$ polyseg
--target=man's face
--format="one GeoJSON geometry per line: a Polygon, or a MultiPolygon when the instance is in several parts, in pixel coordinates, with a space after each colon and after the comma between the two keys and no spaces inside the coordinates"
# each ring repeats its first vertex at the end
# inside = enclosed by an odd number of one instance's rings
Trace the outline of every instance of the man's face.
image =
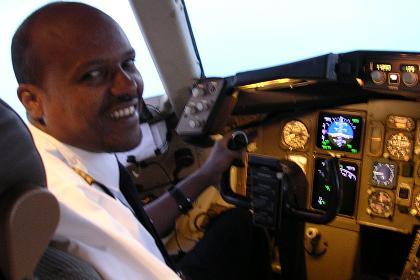
{"type": "Polygon", "coordinates": [[[42,104],[44,127],[44,131],[65,143],[94,152],[111,152],[124,151],[134,147],[141,141],[141,135],[138,112],[143,90],[143,82],[140,74],[134,64],[135,53],[125,35],[114,22],[87,14],[81,17],[77,24],[71,24],[63,23],[54,27],[43,35],[45,41],[37,40],[37,46],[43,62],[42,81],[41,86],[43,93],[42,104]]]}

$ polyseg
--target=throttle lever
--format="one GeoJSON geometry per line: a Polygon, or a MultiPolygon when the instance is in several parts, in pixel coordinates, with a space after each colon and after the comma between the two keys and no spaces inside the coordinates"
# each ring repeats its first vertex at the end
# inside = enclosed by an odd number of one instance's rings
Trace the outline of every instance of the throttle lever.
{"type": "MultiPolygon", "coordinates": [[[[237,131],[232,132],[231,138],[228,143],[228,145],[227,145],[229,149],[235,151],[243,149],[248,145],[248,138],[245,132],[239,130],[237,131]]],[[[240,159],[235,159],[232,161],[232,165],[235,166],[239,167],[243,167],[245,166],[242,160],[240,159]]]]}
{"type": "MultiPolygon", "coordinates": [[[[234,193],[230,187],[230,169],[225,171],[222,176],[222,180],[220,186],[220,193],[224,200],[235,205],[247,208],[251,208],[252,207],[250,199],[234,193]]],[[[248,144],[248,138],[245,132],[239,130],[233,132],[227,146],[231,150],[236,151],[245,148],[248,144]]],[[[241,167],[245,167],[245,165],[241,159],[235,159],[231,162],[233,166],[241,167]]]]}
{"type": "Polygon", "coordinates": [[[232,133],[231,138],[228,143],[228,148],[231,150],[239,150],[245,148],[248,144],[248,138],[245,132],[238,130],[233,132],[232,133]]]}

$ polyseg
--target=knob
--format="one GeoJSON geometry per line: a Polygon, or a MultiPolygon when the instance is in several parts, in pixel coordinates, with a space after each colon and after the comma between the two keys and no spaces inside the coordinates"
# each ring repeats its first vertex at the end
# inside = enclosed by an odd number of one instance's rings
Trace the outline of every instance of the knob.
{"type": "Polygon", "coordinates": [[[197,128],[202,126],[202,123],[198,120],[189,120],[189,122],[188,122],[190,127],[193,128],[197,128]]]}
{"type": "Polygon", "coordinates": [[[418,77],[417,73],[408,72],[404,72],[402,75],[402,80],[404,84],[408,87],[412,87],[416,85],[418,81],[418,77]]]}
{"type": "Polygon", "coordinates": [[[201,97],[205,95],[205,91],[204,88],[198,86],[193,88],[192,89],[192,93],[193,97],[201,97]]]}
{"type": "Polygon", "coordinates": [[[234,131],[232,134],[228,144],[228,148],[232,150],[240,150],[246,147],[248,144],[249,143],[248,138],[245,132],[238,130],[239,131],[234,131]]]}
{"type": "Polygon", "coordinates": [[[314,241],[315,241],[319,240],[320,236],[319,230],[317,228],[313,227],[308,227],[305,232],[306,237],[311,240],[314,241]]]}
{"type": "Polygon", "coordinates": [[[188,115],[195,114],[197,111],[197,109],[194,103],[190,103],[184,108],[184,112],[188,115]]]}
{"type": "Polygon", "coordinates": [[[308,227],[305,231],[304,243],[305,249],[311,256],[320,256],[326,253],[328,245],[327,241],[325,239],[322,235],[318,228],[312,227],[308,227]]]}
{"type": "Polygon", "coordinates": [[[197,110],[201,112],[208,110],[209,106],[208,106],[207,102],[203,102],[205,101],[201,102],[197,102],[196,105],[197,110]]]}
{"type": "Polygon", "coordinates": [[[413,209],[410,210],[410,214],[413,216],[415,216],[419,213],[418,212],[417,210],[413,208],[413,209]]]}
{"type": "Polygon", "coordinates": [[[380,85],[384,83],[385,83],[386,79],[386,74],[384,72],[377,70],[373,70],[370,75],[372,79],[372,80],[375,84],[380,85]]]}

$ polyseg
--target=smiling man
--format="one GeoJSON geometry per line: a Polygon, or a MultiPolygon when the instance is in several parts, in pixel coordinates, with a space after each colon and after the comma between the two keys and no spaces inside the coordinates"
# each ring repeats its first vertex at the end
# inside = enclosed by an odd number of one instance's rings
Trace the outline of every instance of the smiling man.
{"type": "MultiPolygon", "coordinates": [[[[102,277],[109,279],[177,279],[178,275],[167,266],[166,252],[158,247],[154,227],[161,236],[170,231],[183,203],[188,208],[187,197],[193,200],[209,185],[218,183],[221,175],[227,168],[234,158],[239,158],[241,154],[227,149],[228,137],[217,142],[209,157],[202,167],[174,187],[175,192],[165,194],[148,205],[146,211],[155,225],[145,227],[134,215],[120,189],[120,168],[114,153],[128,150],[139,144],[141,137],[138,112],[141,111],[143,84],[141,76],[134,64],[135,53],[124,33],[116,22],[107,15],[95,8],[80,3],[60,2],[44,6],[29,16],[16,31],[12,44],[12,58],[15,74],[19,84],[18,95],[26,110],[34,140],[43,160],[47,174],[48,188],[58,197],[61,212],[60,221],[54,237],[54,245],[92,264],[102,277]]],[[[264,279],[269,271],[269,257],[267,243],[263,232],[251,226],[250,214],[244,210],[237,209],[221,215],[209,229],[202,241],[178,263],[178,267],[191,279],[254,279],[264,279]]]]}

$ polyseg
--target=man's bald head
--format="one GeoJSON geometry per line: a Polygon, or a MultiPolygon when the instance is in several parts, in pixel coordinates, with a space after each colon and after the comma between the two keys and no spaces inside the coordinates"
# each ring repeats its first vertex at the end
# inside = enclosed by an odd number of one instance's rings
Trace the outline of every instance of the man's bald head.
{"type": "Polygon", "coordinates": [[[12,44],[12,56],[15,73],[19,83],[18,92],[19,99],[25,107],[29,121],[44,132],[67,144],[94,152],[112,152],[128,150],[136,146],[141,139],[138,112],[143,90],[143,82],[141,76],[134,63],[135,52],[120,26],[109,16],[97,9],[84,4],[71,2],[61,2],[47,5],[34,12],[24,21],[15,34],[12,44]]]}
{"type": "Polygon", "coordinates": [[[56,43],[66,43],[68,47],[78,47],[84,44],[85,38],[87,34],[91,37],[91,40],[95,40],[95,34],[98,34],[98,29],[105,28],[110,32],[117,29],[117,32],[123,33],[118,24],[111,18],[100,10],[82,3],[72,2],[56,2],[45,5],[28,16],[16,31],[12,40],[11,52],[14,71],[19,84],[26,83],[41,86],[45,64],[49,62],[48,60],[55,60],[55,56],[59,55],[59,52],[55,53],[54,50],[63,48],[58,45],[55,47],[50,45],[56,43]],[[74,29],[79,29],[84,32],[70,32],[74,29]],[[43,49],[48,49],[50,53],[44,54],[43,49]],[[83,34],[84,38],[78,36],[83,34]]]}

